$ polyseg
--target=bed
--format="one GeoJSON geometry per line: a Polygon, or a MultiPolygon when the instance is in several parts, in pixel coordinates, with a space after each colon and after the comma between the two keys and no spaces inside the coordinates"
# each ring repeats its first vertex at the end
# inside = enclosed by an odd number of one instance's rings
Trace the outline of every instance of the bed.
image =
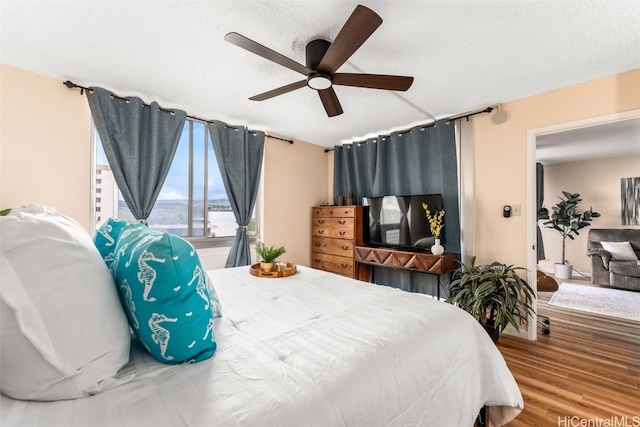
{"type": "Polygon", "coordinates": [[[157,362],[136,341],[132,342],[130,360],[118,375],[129,380],[124,384],[91,397],[53,402],[22,401],[0,396],[0,424],[4,427],[21,426],[56,427],[89,426],[155,427],[162,426],[296,426],[471,426],[482,406],[487,404],[492,425],[504,425],[524,408],[521,393],[502,356],[481,326],[462,310],[426,296],[358,281],[322,271],[298,266],[298,272],[290,277],[264,278],[251,275],[247,266],[206,272],[214,285],[224,311],[214,327],[218,350],[212,358],[193,364],[168,365],[157,362]]]}

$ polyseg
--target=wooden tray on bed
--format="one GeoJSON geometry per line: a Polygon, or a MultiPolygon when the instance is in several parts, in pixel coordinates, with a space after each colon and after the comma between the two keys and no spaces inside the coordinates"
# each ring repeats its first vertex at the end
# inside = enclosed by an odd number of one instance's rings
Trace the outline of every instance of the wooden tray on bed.
{"type": "Polygon", "coordinates": [[[297,269],[296,265],[292,263],[287,262],[286,269],[278,271],[274,270],[267,272],[260,269],[260,263],[254,264],[250,267],[250,271],[252,275],[259,277],[263,277],[274,278],[290,276],[296,273],[297,269]]]}

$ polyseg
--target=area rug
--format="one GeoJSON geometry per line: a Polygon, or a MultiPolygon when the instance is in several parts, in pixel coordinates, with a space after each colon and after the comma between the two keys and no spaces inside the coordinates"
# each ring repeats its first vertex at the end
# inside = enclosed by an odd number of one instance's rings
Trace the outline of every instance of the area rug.
{"type": "Polygon", "coordinates": [[[640,292],[636,292],[592,286],[562,283],[559,288],[550,299],[549,304],[561,307],[590,312],[608,316],[618,317],[631,320],[640,321],[640,292]]]}

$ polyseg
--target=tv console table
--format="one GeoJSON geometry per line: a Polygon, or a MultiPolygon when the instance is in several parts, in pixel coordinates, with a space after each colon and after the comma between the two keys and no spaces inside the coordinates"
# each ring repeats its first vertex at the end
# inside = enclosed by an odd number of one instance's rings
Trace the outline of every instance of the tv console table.
{"type": "Polygon", "coordinates": [[[378,266],[420,272],[437,276],[437,298],[440,299],[440,276],[444,274],[448,274],[452,272],[456,269],[456,255],[453,253],[445,253],[441,255],[435,255],[428,251],[404,251],[381,247],[361,246],[356,246],[354,252],[354,260],[356,264],[356,279],[370,281],[372,276],[372,266],[378,266]]]}

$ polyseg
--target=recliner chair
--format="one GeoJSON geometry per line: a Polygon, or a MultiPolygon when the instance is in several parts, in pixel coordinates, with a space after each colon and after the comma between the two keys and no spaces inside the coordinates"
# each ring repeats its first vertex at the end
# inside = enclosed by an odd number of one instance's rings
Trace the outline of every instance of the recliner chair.
{"type": "Polygon", "coordinates": [[[591,258],[592,268],[592,283],[604,286],[633,291],[640,291],[640,262],[632,257],[640,258],[640,229],[592,229],[588,232],[588,254],[591,258]],[[631,253],[619,258],[620,254],[613,254],[603,248],[601,241],[627,243],[631,248],[631,253]]]}

